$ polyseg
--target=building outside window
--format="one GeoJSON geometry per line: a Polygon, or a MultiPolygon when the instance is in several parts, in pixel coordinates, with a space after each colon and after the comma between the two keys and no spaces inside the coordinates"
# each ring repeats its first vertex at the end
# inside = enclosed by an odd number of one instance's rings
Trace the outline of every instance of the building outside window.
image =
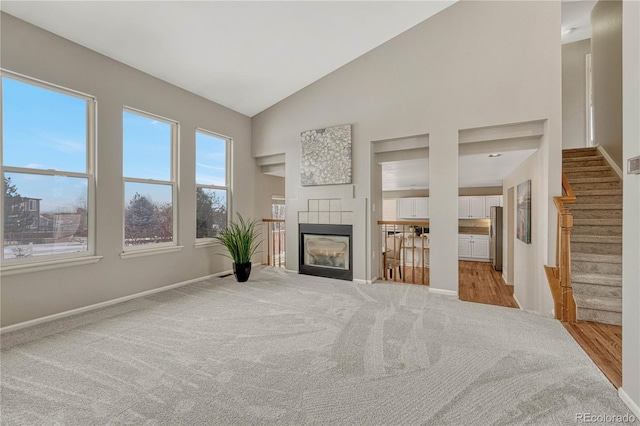
{"type": "Polygon", "coordinates": [[[1,229],[3,245],[2,263],[25,263],[71,257],[88,256],[93,254],[95,176],[93,155],[95,142],[95,98],[74,91],[3,70],[1,79],[2,91],[2,168],[4,195],[2,199],[3,219],[1,229]]]}
{"type": "Polygon", "coordinates": [[[285,197],[282,195],[272,195],[272,219],[285,219],[285,197]]]}
{"type": "Polygon", "coordinates": [[[200,240],[213,237],[226,228],[230,208],[230,151],[231,139],[209,131],[198,129],[196,133],[196,238],[200,240]]]}
{"type": "Polygon", "coordinates": [[[123,111],[123,165],[124,187],[124,251],[176,245],[176,221],[177,191],[176,180],[177,172],[176,161],[178,126],[177,122],[141,111],[127,108],[123,111]]]}

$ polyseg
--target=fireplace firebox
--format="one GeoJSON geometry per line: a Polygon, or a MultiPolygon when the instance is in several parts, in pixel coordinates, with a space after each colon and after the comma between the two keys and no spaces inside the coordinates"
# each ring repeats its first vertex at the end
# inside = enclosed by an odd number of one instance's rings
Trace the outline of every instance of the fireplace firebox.
{"type": "Polygon", "coordinates": [[[304,274],[353,281],[352,257],[352,225],[306,224],[299,224],[299,273],[304,274]]]}

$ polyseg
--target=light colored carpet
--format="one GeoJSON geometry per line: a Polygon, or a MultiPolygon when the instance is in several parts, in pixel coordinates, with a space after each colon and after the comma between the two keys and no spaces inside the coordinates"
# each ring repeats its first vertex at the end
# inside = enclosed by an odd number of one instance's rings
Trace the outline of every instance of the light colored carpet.
{"type": "Polygon", "coordinates": [[[450,297],[428,294],[428,287],[398,284],[355,285],[349,282],[291,274],[273,268],[255,268],[248,283],[236,283],[233,276],[202,282],[2,336],[1,420],[3,425],[26,424],[207,424],[384,424],[393,425],[426,424],[574,424],[576,413],[629,414],[613,387],[557,321],[513,309],[462,302],[450,297]]]}

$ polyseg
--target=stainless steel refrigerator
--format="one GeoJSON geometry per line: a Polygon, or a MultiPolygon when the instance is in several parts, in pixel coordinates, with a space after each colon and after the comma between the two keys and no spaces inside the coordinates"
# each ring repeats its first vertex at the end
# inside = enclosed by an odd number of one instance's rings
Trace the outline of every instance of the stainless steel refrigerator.
{"type": "Polygon", "coordinates": [[[496,271],[502,271],[503,249],[503,208],[498,206],[492,206],[490,209],[490,260],[493,266],[496,271]]]}

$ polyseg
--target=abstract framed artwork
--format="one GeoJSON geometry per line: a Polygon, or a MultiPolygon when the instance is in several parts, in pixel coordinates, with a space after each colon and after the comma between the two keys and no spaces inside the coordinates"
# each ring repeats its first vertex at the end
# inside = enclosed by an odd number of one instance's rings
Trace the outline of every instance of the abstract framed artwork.
{"type": "Polygon", "coordinates": [[[517,238],[527,244],[531,244],[531,179],[517,185],[517,238]]]}
{"type": "Polygon", "coordinates": [[[347,184],[352,183],[352,157],[351,124],[306,131],[301,133],[301,186],[309,186],[347,184]]]}

